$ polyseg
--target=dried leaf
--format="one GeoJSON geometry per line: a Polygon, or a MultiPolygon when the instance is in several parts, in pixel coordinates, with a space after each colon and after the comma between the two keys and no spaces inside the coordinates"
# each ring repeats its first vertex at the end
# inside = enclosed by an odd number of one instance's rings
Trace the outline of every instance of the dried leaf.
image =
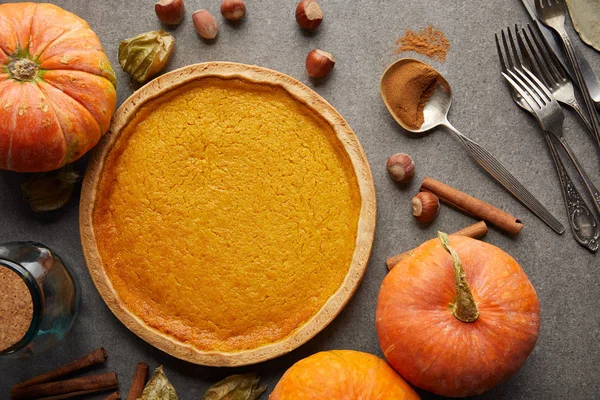
{"type": "Polygon", "coordinates": [[[119,62],[124,71],[130,74],[134,80],[141,83],[145,83],[148,79],[160,72],[166,65],[174,48],[175,40],[170,34],[161,30],[144,33],[132,38],[121,41],[118,54],[119,62]]]}
{"type": "Polygon", "coordinates": [[[73,192],[75,184],[80,180],[80,176],[74,170],[72,164],[68,164],[57,170],[48,172],[32,174],[25,183],[21,185],[22,194],[25,201],[29,203],[34,212],[52,211],[60,208],[68,202],[73,192]]]}
{"type": "MultiPolygon", "coordinates": [[[[265,383],[264,385],[258,386],[252,389],[250,396],[249,395],[248,400],[255,400],[259,398],[266,390],[267,389],[267,385],[265,383]]],[[[258,385],[258,380],[257,383],[258,385]]]]}
{"type": "Polygon", "coordinates": [[[583,41],[593,47],[600,52],[600,2],[597,0],[566,0],[573,25],[583,41]]]}
{"type": "Polygon", "coordinates": [[[267,388],[267,385],[258,386],[260,379],[255,373],[248,373],[250,374],[234,375],[230,376],[210,387],[203,397],[203,400],[257,400],[267,388]]]}
{"type": "Polygon", "coordinates": [[[144,388],[142,395],[138,400],[178,400],[178,397],[174,388],[164,373],[162,366],[159,366],[144,388]]]}

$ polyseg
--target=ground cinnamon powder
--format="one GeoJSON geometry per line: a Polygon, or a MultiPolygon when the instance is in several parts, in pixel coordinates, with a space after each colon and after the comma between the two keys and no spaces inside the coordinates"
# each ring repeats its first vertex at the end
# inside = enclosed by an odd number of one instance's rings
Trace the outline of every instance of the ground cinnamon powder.
{"type": "Polygon", "coordinates": [[[387,101],[393,110],[394,114],[408,127],[415,130],[420,128],[424,122],[424,116],[423,111],[428,101],[434,92],[436,84],[440,78],[439,74],[436,70],[424,63],[414,61],[404,63],[391,72],[391,73],[385,80],[383,87],[387,101]]]}
{"type": "Polygon", "coordinates": [[[430,25],[417,33],[409,29],[407,29],[403,37],[397,39],[396,45],[400,46],[396,50],[397,53],[412,51],[425,55],[438,61],[444,62],[446,59],[447,53],[450,47],[450,43],[442,32],[430,25]]]}
{"type": "Polygon", "coordinates": [[[0,265],[0,351],[3,351],[19,341],[24,337],[28,330],[33,317],[33,303],[30,291],[21,277],[16,273],[6,267],[0,265]]]}

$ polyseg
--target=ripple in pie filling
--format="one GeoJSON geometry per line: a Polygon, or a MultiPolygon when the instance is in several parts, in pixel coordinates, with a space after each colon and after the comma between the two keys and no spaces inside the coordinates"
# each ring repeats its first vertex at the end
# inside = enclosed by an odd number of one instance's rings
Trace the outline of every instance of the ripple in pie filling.
{"type": "Polygon", "coordinates": [[[252,349],[284,339],[312,318],[342,285],[351,264],[356,242],[361,200],[357,179],[349,157],[329,122],[280,87],[237,79],[203,77],[146,103],[122,132],[106,159],[92,216],[96,241],[105,271],[124,306],[150,327],[200,350],[229,352],[252,349]]]}

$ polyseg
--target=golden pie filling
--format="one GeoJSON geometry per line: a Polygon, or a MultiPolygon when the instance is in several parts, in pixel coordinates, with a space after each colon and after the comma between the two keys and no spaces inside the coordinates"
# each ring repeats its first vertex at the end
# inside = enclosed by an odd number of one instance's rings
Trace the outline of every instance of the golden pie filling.
{"type": "Polygon", "coordinates": [[[231,352],[252,349],[284,339],[312,318],[343,283],[351,263],[355,247],[361,203],[358,184],[350,159],[328,122],[282,88],[234,79],[204,77],[146,103],[123,131],[108,157],[105,165],[93,214],[94,233],[106,273],[124,305],[148,325],[167,335],[201,350],[231,352]]]}

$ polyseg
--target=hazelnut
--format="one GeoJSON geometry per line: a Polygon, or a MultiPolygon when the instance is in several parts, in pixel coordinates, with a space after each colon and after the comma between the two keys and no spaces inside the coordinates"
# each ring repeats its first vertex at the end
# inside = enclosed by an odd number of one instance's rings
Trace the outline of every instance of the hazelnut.
{"type": "Polygon", "coordinates": [[[409,155],[402,153],[398,153],[393,155],[387,160],[386,167],[389,174],[393,180],[399,183],[406,183],[410,181],[413,177],[415,172],[415,165],[412,159],[409,155]]]}
{"type": "Polygon", "coordinates": [[[245,4],[243,0],[223,0],[221,7],[221,12],[224,17],[229,20],[233,21],[237,21],[243,18],[246,14],[246,8],[245,4]]]}
{"type": "Polygon", "coordinates": [[[418,221],[425,223],[433,221],[437,215],[440,205],[438,197],[434,194],[430,192],[426,191],[422,191],[417,194],[412,200],[412,204],[413,214],[418,221]]]}
{"type": "Polygon", "coordinates": [[[308,30],[312,30],[317,28],[321,23],[323,16],[322,10],[317,2],[313,0],[302,0],[298,5],[296,9],[296,20],[299,26],[304,29],[308,30]]]}
{"type": "Polygon", "coordinates": [[[166,25],[177,25],[181,23],[184,17],[185,12],[185,8],[183,0],[159,0],[155,5],[155,10],[156,14],[160,21],[166,25]]]}
{"type": "Polygon", "coordinates": [[[307,55],[306,62],[306,70],[308,75],[313,78],[320,78],[326,76],[333,68],[335,64],[335,61],[332,54],[318,49],[314,49],[307,55]]]}
{"type": "Polygon", "coordinates": [[[206,10],[198,10],[193,13],[192,17],[195,28],[197,32],[202,38],[210,40],[215,39],[218,33],[218,27],[216,22],[213,16],[206,10]]]}

